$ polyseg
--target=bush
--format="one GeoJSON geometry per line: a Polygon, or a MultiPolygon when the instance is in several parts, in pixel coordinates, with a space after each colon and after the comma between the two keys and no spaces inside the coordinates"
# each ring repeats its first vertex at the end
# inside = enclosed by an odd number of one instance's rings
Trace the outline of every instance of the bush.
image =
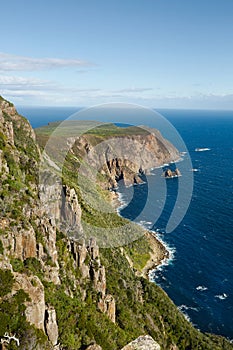
{"type": "Polygon", "coordinates": [[[6,295],[10,292],[11,292],[13,286],[14,280],[13,275],[10,270],[2,270],[1,268],[0,273],[0,297],[2,297],[6,295]]]}
{"type": "Polygon", "coordinates": [[[3,254],[4,253],[4,249],[1,239],[0,241],[0,254],[3,254]]]}

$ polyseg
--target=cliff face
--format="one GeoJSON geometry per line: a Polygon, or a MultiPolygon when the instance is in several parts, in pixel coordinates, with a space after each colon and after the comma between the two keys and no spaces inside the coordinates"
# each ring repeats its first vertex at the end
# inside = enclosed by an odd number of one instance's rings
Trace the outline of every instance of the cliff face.
{"type": "MultiPolygon", "coordinates": [[[[56,182],[56,175],[47,174],[48,178],[41,185],[38,180],[38,171],[41,160],[41,152],[35,140],[35,134],[27,120],[19,115],[12,104],[0,97],[0,334],[0,349],[67,349],[112,350],[122,349],[175,349],[178,343],[180,349],[195,348],[216,350],[232,348],[226,340],[217,338],[213,340],[194,329],[179,312],[163,291],[143,278],[135,276],[134,258],[140,260],[139,252],[149,260],[150,250],[146,236],[126,248],[99,249],[95,239],[70,239],[62,229],[64,222],[79,231],[81,237],[84,230],[81,219],[86,209],[91,220],[96,220],[80,200],[77,185],[67,171],[61,188],[56,182]],[[155,340],[144,334],[149,333],[155,340]]],[[[179,154],[168,142],[166,147],[161,145],[156,132],[145,137],[137,136],[129,139],[117,138],[117,144],[111,144],[103,159],[101,154],[85,135],[74,143],[73,151],[77,156],[81,153],[95,165],[99,159],[103,164],[100,170],[107,180],[107,187],[115,186],[117,181],[122,178],[128,183],[137,181],[139,173],[173,159],[179,154]],[[127,155],[130,151],[133,159],[127,155]]],[[[67,166],[73,166],[69,159],[67,166]]],[[[47,158],[47,162],[52,164],[52,160],[47,158]]],[[[121,219],[116,216],[116,221],[121,219]]]]}
{"type": "MultiPolygon", "coordinates": [[[[65,256],[59,258],[57,248],[57,231],[56,220],[68,222],[82,233],[81,220],[81,210],[75,190],[64,184],[61,197],[61,189],[51,178],[42,185],[38,185],[38,172],[41,155],[39,148],[35,142],[35,134],[27,120],[17,114],[16,109],[6,100],[0,99],[0,180],[1,184],[0,197],[1,212],[0,221],[0,244],[1,248],[0,261],[0,269],[11,271],[14,281],[11,292],[5,297],[11,302],[14,296],[20,291],[24,291],[27,297],[24,303],[25,307],[25,321],[30,332],[30,325],[42,331],[48,338],[47,342],[40,346],[38,341],[38,348],[57,346],[59,333],[55,308],[46,301],[44,283],[62,284],[64,276],[67,272],[65,267],[66,263],[72,265],[73,272],[68,272],[74,284],[74,291],[67,284],[65,292],[72,297],[77,289],[81,294],[84,302],[87,294],[84,284],[90,283],[98,295],[97,309],[106,314],[113,323],[115,322],[115,301],[113,296],[107,293],[106,286],[105,267],[101,264],[98,245],[91,239],[89,243],[72,241],[65,237],[61,240],[66,247],[65,256]],[[75,275],[79,275],[79,281],[77,282],[75,275]]],[[[3,330],[1,335],[4,343],[3,330]]],[[[25,338],[29,334],[25,333],[25,338]]]]}
{"type": "Polygon", "coordinates": [[[107,176],[109,188],[113,188],[116,187],[119,180],[123,180],[126,186],[136,183],[141,183],[142,181],[140,176],[144,173],[148,172],[152,168],[158,167],[166,163],[169,163],[180,158],[178,150],[167,140],[162,137],[158,130],[139,127],[135,129],[139,131],[143,134],[135,135],[116,136],[108,139],[98,145],[98,139],[92,138],[85,135],[77,139],[73,147],[73,153],[84,158],[87,164],[99,171],[103,174],[107,176]],[[92,145],[97,143],[97,145],[92,145]]]}

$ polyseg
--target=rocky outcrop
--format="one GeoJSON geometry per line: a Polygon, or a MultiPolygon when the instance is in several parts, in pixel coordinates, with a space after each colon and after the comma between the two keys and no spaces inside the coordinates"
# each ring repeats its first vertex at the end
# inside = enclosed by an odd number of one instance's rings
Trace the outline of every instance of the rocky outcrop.
{"type": "Polygon", "coordinates": [[[114,297],[112,295],[108,294],[100,299],[98,303],[98,306],[101,311],[106,314],[113,323],[115,323],[116,319],[116,306],[114,297]]]}
{"type": "Polygon", "coordinates": [[[7,234],[8,235],[3,235],[1,238],[5,253],[9,256],[17,258],[21,260],[24,260],[31,257],[36,257],[37,255],[37,245],[36,240],[35,233],[32,227],[25,229],[21,227],[12,227],[7,234]]]}
{"type": "MultiPolygon", "coordinates": [[[[188,333],[187,346],[191,348],[197,339],[199,346],[211,342],[210,338],[190,329],[191,325],[186,325],[185,321],[162,291],[136,275],[130,248],[121,250],[114,248],[101,253],[95,239],[85,241],[81,239],[84,235],[81,223],[82,212],[78,196],[82,190],[76,192],[77,185],[70,174],[67,166],[63,184],[56,175],[61,169],[45,154],[45,160],[52,172],[42,170],[43,181],[38,181],[41,162],[41,153],[35,141],[35,135],[28,121],[17,114],[14,106],[0,97],[0,262],[1,280],[9,289],[2,288],[0,312],[3,346],[7,349],[17,345],[17,339],[21,342],[19,348],[31,350],[85,348],[91,350],[101,350],[98,341],[105,348],[121,348],[119,338],[128,339],[136,333],[144,334],[145,330],[161,339],[161,344],[171,344],[169,350],[179,349],[175,344],[188,333]],[[129,324],[136,325],[135,329],[130,329],[127,323],[128,317],[132,317],[129,324]],[[79,236],[71,236],[72,231],[79,231],[79,236]],[[7,345],[10,337],[16,344],[7,345]],[[174,320],[175,324],[169,324],[169,320],[174,320]],[[25,304],[20,308],[21,299],[25,304]],[[107,335],[110,330],[112,334],[107,335]]],[[[126,185],[142,182],[141,176],[149,169],[179,158],[178,151],[155,131],[150,130],[133,136],[115,137],[114,141],[104,143],[102,136],[100,148],[95,138],[93,144],[88,136],[68,140],[73,147],[72,160],[78,160],[73,166],[85,164],[79,159],[80,153],[89,166],[100,171],[103,175],[102,179],[107,179],[105,188],[111,189],[122,179],[126,185]]],[[[160,346],[149,336],[144,335],[122,348],[126,350],[159,350],[160,346]]],[[[151,252],[151,258],[146,268],[156,265],[159,260],[158,243],[151,252]]],[[[91,210],[84,213],[91,216],[94,212],[91,210]]],[[[87,166],[83,174],[88,175],[87,166]]],[[[91,231],[88,237],[95,233],[91,231]]],[[[91,198],[93,192],[89,190],[91,198]]]]}
{"type": "Polygon", "coordinates": [[[9,137],[9,143],[15,144],[14,143],[14,133],[12,121],[16,124],[14,125],[19,128],[22,127],[22,122],[23,124],[25,136],[25,143],[26,141],[26,137],[32,138],[34,142],[36,140],[34,131],[28,121],[24,118],[18,114],[16,108],[9,102],[4,99],[0,98],[0,123],[5,123],[6,136],[9,137]],[[5,116],[10,117],[11,121],[7,121],[5,120],[5,116]]]}
{"type": "Polygon", "coordinates": [[[106,295],[106,275],[105,268],[100,261],[99,248],[94,238],[90,238],[89,244],[86,245],[84,239],[80,242],[73,240],[68,240],[68,245],[69,249],[72,254],[74,261],[76,267],[80,270],[83,280],[87,279],[91,280],[95,289],[99,294],[98,308],[109,317],[111,321],[115,323],[116,315],[115,317],[116,308],[115,301],[114,297],[110,294],[106,295]]]}
{"type": "Polygon", "coordinates": [[[29,301],[25,301],[26,309],[25,314],[26,318],[29,323],[34,325],[38,329],[44,330],[45,310],[45,306],[44,287],[40,280],[37,276],[28,276],[24,274],[14,273],[15,283],[13,287],[12,294],[21,289],[22,289],[27,293],[29,297],[29,301]]]}
{"type": "Polygon", "coordinates": [[[6,178],[6,174],[10,173],[9,172],[9,166],[8,168],[7,163],[5,159],[4,158],[4,154],[2,150],[0,150],[0,173],[2,173],[2,178],[4,179],[6,178]]]}
{"type": "Polygon", "coordinates": [[[122,350],[160,350],[161,348],[159,344],[150,336],[148,335],[144,335],[146,336],[141,336],[124,347],[122,350]]]}
{"type": "MultiPolygon", "coordinates": [[[[1,238],[4,253],[0,266],[14,271],[10,262],[12,258],[21,260],[24,264],[27,259],[37,259],[42,270],[44,280],[57,285],[61,283],[60,272],[62,263],[59,267],[56,243],[57,228],[67,233],[78,231],[81,237],[83,229],[81,223],[82,212],[76,191],[70,186],[61,183],[56,174],[59,170],[56,164],[45,154],[42,163],[39,149],[35,142],[35,134],[27,120],[18,115],[16,109],[7,101],[0,99],[0,128],[2,140],[9,156],[0,149],[0,167],[1,179],[9,179],[9,183],[16,180],[24,184],[27,175],[34,175],[34,181],[30,180],[29,188],[25,186],[25,190],[32,192],[32,197],[29,202],[22,202],[21,210],[22,218],[16,217],[16,221],[7,215],[0,218],[0,228],[4,233],[1,238]],[[38,167],[41,167],[39,186],[36,181],[38,167]],[[28,155],[27,150],[28,144],[32,145],[33,153],[28,155]],[[43,173],[43,162],[49,165],[43,173]],[[18,171],[19,164],[23,165],[18,171]],[[14,169],[12,170],[12,160],[14,169]],[[23,224],[24,220],[27,224],[23,224]]],[[[168,143],[164,146],[162,137],[156,131],[130,137],[117,137],[113,141],[93,146],[86,135],[76,139],[68,140],[73,146],[73,152],[81,156],[95,168],[108,177],[108,188],[117,187],[117,182],[123,179],[126,185],[143,182],[140,176],[148,169],[178,156],[176,150],[168,143]],[[160,150],[166,147],[166,154],[160,150]]],[[[88,243],[83,240],[72,239],[66,238],[67,248],[72,257],[72,265],[81,272],[80,282],[76,280],[71,271],[66,273],[68,277],[74,281],[74,288],[85,286],[85,281],[89,280],[98,296],[97,305],[98,309],[107,315],[112,322],[116,323],[116,305],[115,298],[107,292],[106,273],[105,267],[101,263],[99,249],[95,239],[90,239],[88,243]]],[[[28,294],[30,300],[25,302],[26,310],[25,314],[28,322],[37,328],[43,330],[52,344],[56,347],[58,340],[58,328],[56,320],[56,311],[52,305],[46,306],[43,285],[38,277],[32,274],[27,275],[23,273],[13,272],[15,280],[13,294],[21,288],[28,294]]],[[[85,287],[82,291],[83,301],[86,297],[85,287]]],[[[8,199],[14,202],[17,198],[16,193],[14,198],[8,199]]],[[[67,294],[72,295],[72,291],[67,290],[67,294]]],[[[137,297],[141,299],[141,290],[137,297]]]]}
{"type": "Polygon", "coordinates": [[[58,339],[58,327],[56,319],[56,310],[53,308],[47,308],[45,311],[45,330],[48,337],[53,346],[57,345],[58,339]]]}
{"type": "Polygon", "coordinates": [[[142,182],[141,175],[150,169],[179,159],[180,157],[178,150],[168,141],[164,139],[158,130],[154,129],[149,129],[145,127],[140,127],[136,135],[117,136],[99,143],[94,146],[90,143],[94,140],[89,140],[87,136],[83,136],[78,139],[73,147],[73,153],[84,159],[87,166],[80,167],[80,173],[84,176],[95,176],[95,172],[88,171],[88,166],[105,175],[109,178],[109,188],[113,188],[117,186],[118,181],[123,180],[126,185],[136,184],[142,182]]]}
{"type": "Polygon", "coordinates": [[[168,169],[165,170],[163,174],[164,177],[167,178],[172,178],[181,176],[181,173],[179,169],[177,167],[173,172],[172,170],[168,168],[168,169]]]}
{"type": "Polygon", "coordinates": [[[70,234],[77,232],[80,233],[82,232],[81,218],[81,208],[78,199],[77,195],[74,189],[66,185],[61,186],[59,179],[52,173],[46,172],[41,174],[42,178],[39,185],[39,197],[45,213],[47,216],[53,220],[54,224],[62,230],[70,234]]]}
{"type": "Polygon", "coordinates": [[[81,219],[81,209],[80,204],[79,204],[77,195],[74,189],[67,186],[63,186],[62,196],[61,217],[61,222],[65,222],[66,230],[68,226],[70,231],[76,231],[80,233],[82,232],[81,219]]]}

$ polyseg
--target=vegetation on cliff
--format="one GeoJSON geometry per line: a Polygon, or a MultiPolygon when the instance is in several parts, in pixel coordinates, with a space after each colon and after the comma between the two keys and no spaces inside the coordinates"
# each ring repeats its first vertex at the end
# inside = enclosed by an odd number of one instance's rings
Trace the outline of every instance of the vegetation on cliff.
{"type": "Polygon", "coordinates": [[[114,126],[107,126],[94,130],[78,141],[67,155],[62,173],[63,198],[60,206],[56,199],[59,189],[56,184],[56,167],[51,167],[54,172],[54,178],[49,178],[44,187],[40,187],[38,179],[42,148],[56,125],[51,124],[46,128],[37,131],[37,144],[34,133],[27,120],[18,115],[13,105],[0,97],[0,262],[0,338],[5,349],[86,349],[93,344],[99,344],[103,350],[120,349],[137,337],[149,334],[164,350],[179,349],[209,349],[213,350],[233,349],[232,345],[224,338],[201,333],[188,322],[161,288],[142,277],[142,272],[151,252],[149,236],[143,229],[119,217],[111,206],[109,188],[113,187],[118,176],[131,181],[135,180],[132,165],[118,162],[109,164],[98,177],[97,187],[88,179],[83,178],[94,206],[100,198],[109,210],[107,214],[96,210],[83,199],[77,179],[77,171],[82,163],[82,156],[90,147],[111,136],[123,137],[136,136],[140,138],[148,135],[146,131],[139,131],[134,128],[118,128],[114,126]],[[138,231],[138,239],[123,247],[107,248],[100,248],[92,237],[93,233],[85,223],[90,223],[92,227],[120,228],[127,225],[127,235],[138,231]],[[72,223],[80,232],[78,239],[72,239],[62,228],[63,220],[72,223]],[[20,346],[12,339],[10,343],[6,342],[5,333],[18,338],[20,342],[20,346]],[[53,190],[54,196],[53,201],[49,201],[49,194],[53,190]],[[56,224],[59,218],[61,225],[56,224]]]}

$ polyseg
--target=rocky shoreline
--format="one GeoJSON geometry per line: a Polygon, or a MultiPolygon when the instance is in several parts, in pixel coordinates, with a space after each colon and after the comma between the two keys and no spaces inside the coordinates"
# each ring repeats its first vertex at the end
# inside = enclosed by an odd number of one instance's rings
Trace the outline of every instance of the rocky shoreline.
{"type": "MultiPolygon", "coordinates": [[[[150,271],[154,270],[164,263],[164,261],[170,258],[170,256],[169,252],[164,244],[156,237],[156,233],[149,230],[145,230],[145,236],[149,242],[149,245],[151,249],[150,253],[150,257],[146,264],[141,271],[137,273],[147,279],[149,279],[149,277],[150,271]]],[[[117,211],[118,215],[120,215],[118,211],[119,207],[123,204],[122,203],[119,198],[119,194],[115,191],[111,191],[111,201],[113,208],[117,211]]]]}
{"type": "Polygon", "coordinates": [[[147,231],[146,233],[147,239],[148,239],[150,243],[150,247],[152,250],[152,252],[150,252],[150,258],[147,262],[142,271],[142,276],[145,278],[149,279],[149,275],[152,270],[156,270],[159,266],[163,264],[165,260],[169,259],[170,256],[168,251],[165,246],[155,235],[152,231],[147,231]]]}

